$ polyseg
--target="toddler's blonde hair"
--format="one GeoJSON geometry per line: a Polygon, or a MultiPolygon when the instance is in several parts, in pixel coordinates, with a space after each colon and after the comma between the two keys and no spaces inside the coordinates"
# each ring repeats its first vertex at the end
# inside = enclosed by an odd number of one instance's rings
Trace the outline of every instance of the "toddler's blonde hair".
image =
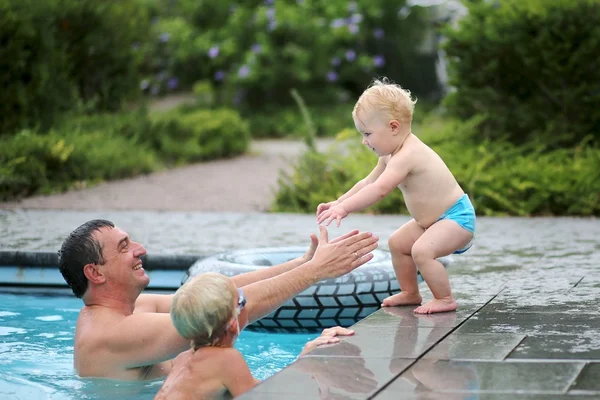
{"type": "Polygon", "coordinates": [[[194,277],[177,290],[172,301],[170,312],[172,321],[178,333],[183,337],[191,341],[192,348],[196,349],[202,346],[217,346],[224,335],[227,324],[233,316],[235,293],[234,286],[229,278],[219,273],[207,272],[194,277]]]}
{"type": "Polygon", "coordinates": [[[375,79],[372,83],[361,95],[357,101],[352,112],[353,119],[358,119],[357,114],[361,110],[365,111],[372,110],[378,111],[388,118],[398,120],[402,125],[410,127],[412,120],[414,108],[417,101],[412,99],[410,91],[401,87],[400,85],[392,83],[386,77],[381,80],[375,79]]]}

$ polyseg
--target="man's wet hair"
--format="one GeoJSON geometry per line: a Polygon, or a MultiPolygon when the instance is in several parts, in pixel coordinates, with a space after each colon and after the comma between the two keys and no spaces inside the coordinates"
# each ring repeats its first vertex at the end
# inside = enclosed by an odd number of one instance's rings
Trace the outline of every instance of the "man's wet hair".
{"type": "Polygon", "coordinates": [[[88,282],[83,270],[85,265],[92,264],[103,265],[105,262],[102,255],[102,248],[100,244],[93,236],[94,232],[106,227],[114,228],[114,224],[109,220],[96,219],[87,222],[75,229],[67,238],[63,243],[58,253],[60,271],[66,282],[71,288],[76,297],[81,298],[87,290],[88,282]]]}

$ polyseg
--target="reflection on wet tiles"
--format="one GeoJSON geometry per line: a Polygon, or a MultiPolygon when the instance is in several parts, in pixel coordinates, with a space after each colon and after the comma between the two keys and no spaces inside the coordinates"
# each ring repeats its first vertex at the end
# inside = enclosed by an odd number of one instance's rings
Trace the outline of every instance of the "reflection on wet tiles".
{"type": "Polygon", "coordinates": [[[600,398],[600,363],[588,363],[585,367],[581,373],[571,387],[569,391],[593,391],[597,392],[598,397],[600,398]]]}
{"type": "Polygon", "coordinates": [[[485,391],[508,392],[520,391],[525,392],[542,392],[558,394],[564,393],[569,385],[584,367],[585,363],[567,362],[540,363],[512,362],[476,362],[436,360],[422,359],[405,371],[384,390],[388,392],[395,392],[398,396],[400,393],[426,391],[463,392],[481,392],[485,391]]]}
{"type": "Polygon", "coordinates": [[[358,323],[355,327],[404,328],[453,327],[458,325],[475,312],[481,306],[473,305],[466,305],[453,312],[427,315],[421,314],[415,314],[414,309],[418,306],[383,307],[358,323]]]}
{"type": "Polygon", "coordinates": [[[589,332],[585,333],[568,335],[543,335],[529,336],[510,354],[509,358],[520,359],[564,359],[587,360],[600,360],[600,336],[595,332],[589,332]]]}
{"type": "Polygon", "coordinates": [[[302,357],[287,368],[268,379],[255,388],[252,392],[262,394],[266,393],[279,394],[281,398],[288,398],[286,394],[303,393],[306,399],[336,398],[361,399],[366,399],[390,381],[415,361],[409,359],[371,358],[355,357],[351,358],[341,357],[302,357]]]}
{"type": "Polygon", "coordinates": [[[525,336],[520,334],[501,333],[495,334],[491,333],[473,334],[455,334],[451,333],[423,357],[427,359],[454,360],[503,360],[516,347],[522,342],[525,336]]]}
{"type": "Polygon", "coordinates": [[[560,314],[538,313],[493,313],[479,312],[471,318],[456,331],[460,334],[471,333],[501,332],[537,335],[550,334],[571,334],[575,332],[586,334],[592,332],[598,332],[600,329],[600,315],[596,314],[560,314]]]}
{"type": "Polygon", "coordinates": [[[312,351],[307,357],[318,356],[357,357],[410,358],[417,358],[429,349],[443,337],[450,332],[452,328],[441,327],[429,328],[409,327],[405,328],[401,327],[395,328],[390,327],[364,326],[355,335],[344,338],[343,343],[325,347],[319,347],[312,351]],[[356,348],[341,345],[345,343],[353,345],[361,350],[356,355],[356,348]]]}

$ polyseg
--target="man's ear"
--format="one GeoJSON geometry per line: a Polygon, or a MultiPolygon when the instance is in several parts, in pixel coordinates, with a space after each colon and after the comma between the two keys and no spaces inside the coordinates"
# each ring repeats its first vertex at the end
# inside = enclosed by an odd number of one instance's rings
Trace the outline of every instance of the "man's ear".
{"type": "Polygon", "coordinates": [[[88,281],[96,284],[100,284],[104,282],[105,282],[105,278],[98,268],[98,265],[91,263],[89,263],[84,266],[83,270],[84,274],[88,280],[88,281]]]}

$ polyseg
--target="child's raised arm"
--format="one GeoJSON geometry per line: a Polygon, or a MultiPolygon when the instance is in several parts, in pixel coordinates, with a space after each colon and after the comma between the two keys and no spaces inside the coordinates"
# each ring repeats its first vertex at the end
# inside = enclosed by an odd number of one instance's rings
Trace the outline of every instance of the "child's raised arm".
{"type": "Polygon", "coordinates": [[[410,164],[403,159],[398,157],[394,159],[390,157],[387,167],[381,157],[378,165],[368,177],[364,181],[377,175],[380,167],[379,163],[383,165],[383,169],[373,183],[368,182],[358,191],[319,215],[317,219],[318,224],[324,223],[327,227],[333,220],[337,220],[337,226],[339,226],[342,219],[352,212],[364,209],[374,204],[382,199],[401,183],[410,171],[410,164]]]}
{"type": "Polygon", "coordinates": [[[410,171],[410,166],[405,159],[398,157],[394,158],[390,157],[388,164],[376,179],[371,183],[366,184],[363,188],[353,195],[340,202],[339,206],[343,207],[347,213],[361,210],[370,206],[376,203],[391,193],[403,181],[410,171]]]}
{"type": "Polygon", "coordinates": [[[336,200],[328,203],[322,203],[318,205],[317,210],[317,218],[323,212],[338,204],[358,192],[364,187],[370,183],[374,182],[382,173],[386,167],[385,162],[380,158],[377,164],[374,169],[370,172],[368,176],[359,181],[349,190],[341,196],[336,200]]]}

